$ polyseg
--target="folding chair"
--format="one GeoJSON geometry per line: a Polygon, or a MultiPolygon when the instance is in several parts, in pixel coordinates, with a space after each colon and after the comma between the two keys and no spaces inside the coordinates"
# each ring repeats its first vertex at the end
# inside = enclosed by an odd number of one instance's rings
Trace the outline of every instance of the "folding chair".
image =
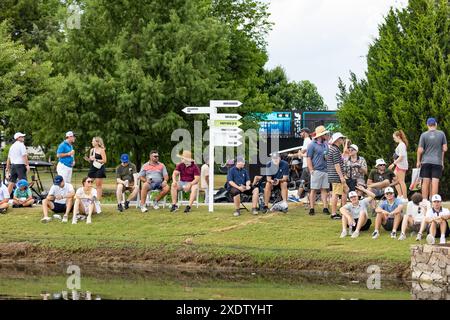
{"type": "MultiPolygon", "coordinates": [[[[189,200],[184,200],[184,193],[189,194],[189,192],[184,192],[183,190],[179,190],[178,193],[178,204],[181,205],[185,205],[189,204],[189,200]]],[[[199,205],[199,198],[200,188],[197,188],[196,200],[195,200],[193,204],[195,204],[198,209],[199,205]]]]}
{"type": "MultiPolygon", "coordinates": [[[[148,191],[146,196],[145,205],[150,205],[157,195],[159,194],[160,190],[159,190],[155,189],[157,190],[152,190],[148,191]]],[[[140,207],[141,197],[142,183],[143,182],[139,181],[139,190],[137,195],[136,208],[138,208],[140,207]]],[[[164,209],[166,207],[167,201],[167,195],[165,195],[160,201],[159,203],[162,203],[164,209]]]]}

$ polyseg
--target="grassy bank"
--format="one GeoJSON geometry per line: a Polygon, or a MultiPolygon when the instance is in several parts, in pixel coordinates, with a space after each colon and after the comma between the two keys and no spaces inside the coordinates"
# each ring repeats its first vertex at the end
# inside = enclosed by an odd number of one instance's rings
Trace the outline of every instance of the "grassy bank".
{"type": "Polygon", "coordinates": [[[232,216],[232,208],[228,206],[217,207],[214,213],[208,213],[206,207],[195,208],[191,214],[186,215],[180,211],[174,214],[169,213],[168,209],[150,210],[146,215],[134,208],[123,214],[116,213],[115,206],[104,206],[104,213],[94,217],[92,226],[81,223],[74,225],[53,221],[47,224],[40,223],[41,214],[39,206],[32,209],[15,209],[4,215],[0,215],[0,235],[1,233],[0,260],[34,259],[43,262],[64,262],[69,259],[97,263],[149,263],[188,264],[224,267],[317,270],[341,272],[365,272],[367,265],[378,264],[386,274],[399,276],[408,274],[409,260],[409,246],[415,243],[413,237],[401,242],[390,238],[388,232],[382,232],[382,236],[376,240],[371,240],[370,233],[365,232],[357,239],[339,239],[340,229],[340,221],[334,221],[324,215],[308,216],[303,208],[291,206],[288,214],[274,213],[256,216],[246,213],[237,218],[232,216]]]}

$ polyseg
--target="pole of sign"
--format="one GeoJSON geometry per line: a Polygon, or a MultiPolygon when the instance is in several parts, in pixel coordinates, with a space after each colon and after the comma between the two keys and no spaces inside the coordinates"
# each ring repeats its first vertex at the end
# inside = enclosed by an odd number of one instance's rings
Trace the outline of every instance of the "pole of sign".
{"type": "Polygon", "coordinates": [[[214,128],[213,118],[217,113],[217,108],[212,106],[211,100],[210,102],[210,115],[209,120],[210,124],[209,129],[209,176],[208,191],[209,195],[208,210],[209,212],[213,212],[214,208],[214,198],[213,200],[214,192],[214,153],[215,149],[214,140],[214,133],[213,126],[214,128]]]}

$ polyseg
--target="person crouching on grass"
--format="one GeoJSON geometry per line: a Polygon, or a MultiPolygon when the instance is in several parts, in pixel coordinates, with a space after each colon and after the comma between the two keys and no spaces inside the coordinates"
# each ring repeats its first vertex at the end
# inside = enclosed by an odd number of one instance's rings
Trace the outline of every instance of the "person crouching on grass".
{"type": "Polygon", "coordinates": [[[432,196],[432,204],[431,208],[427,212],[426,217],[421,225],[420,236],[426,227],[428,234],[426,239],[429,244],[435,244],[435,238],[440,238],[440,244],[446,244],[446,239],[450,234],[448,223],[448,219],[450,218],[450,213],[448,209],[442,207],[442,199],[440,195],[436,194],[432,196]]]}
{"type": "Polygon", "coordinates": [[[427,199],[423,199],[421,193],[415,192],[411,197],[411,201],[408,202],[405,216],[404,216],[401,228],[401,234],[398,240],[402,241],[406,239],[406,232],[409,226],[412,230],[418,232],[416,240],[419,241],[421,240],[422,236],[420,229],[427,212],[431,207],[430,203],[427,199]]]}
{"type": "Polygon", "coordinates": [[[31,207],[34,203],[34,198],[32,197],[32,193],[29,187],[27,180],[23,179],[22,179],[17,182],[17,187],[14,192],[13,199],[13,206],[14,208],[25,207],[31,207]]]}
{"type": "Polygon", "coordinates": [[[402,221],[403,201],[395,197],[394,190],[392,187],[387,187],[384,192],[386,199],[382,201],[380,205],[375,210],[377,214],[376,219],[375,226],[375,230],[372,234],[372,239],[377,239],[379,236],[379,231],[381,224],[383,227],[386,231],[391,231],[391,238],[396,239],[396,232],[402,221]]]}
{"type": "Polygon", "coordinates": [[[72,224],[77,224],[77,217],[80,212],[87,215],[86,221],[87,225],[92,223],[92,215],[96,210],[95,202],[97,199],[97,191],[92,187],[93,179],[88,177],[84,177],[82,181],[82,186],[76,192],[75,197],[75,201],[73,211],[73,215],[72,224]]]}
{"type": "Polygon", "coordinates": [[[48,210],[51,209],[55,213],[54,217],[61,219],[61,217],[57,214],[64,213],[62,220],[65,224],[68,220],[68,215],[72,208],[74,194],[75,194],[73,186],[69,183],[65,183],[62,176],[58,175],[54,178],[53,185],[50,189],[46,199],[43,200],[42,205],[43,214],[44,216],[41,220],[41,222],[45,223],[50,221],[51,219],[48,215],[48,210]]]}
{"type": "Polygon", "coordinates": [[[356,189],[367,195],[367,197],[359,201],[359,196],[356,191],[352,191],[348,194],[351,202],[340,208],[340,211],[342,215],[342,232],[340,238],[343,238],[347,236],[347,225],[352,238],[357,238],[361,231],[367,231],[370,227],[372,222],[368,215],[368,209],[371,205],[371,201],[375,198],[375,194],[361,186],[357,186],[356,189]]]}
{"type": "Polygon", "coordinates": [[[7,187],[3,182],[3,181],[0,176],[0,214],[6,214],[7,210],[9,207],[10,194],[7,187]]]}

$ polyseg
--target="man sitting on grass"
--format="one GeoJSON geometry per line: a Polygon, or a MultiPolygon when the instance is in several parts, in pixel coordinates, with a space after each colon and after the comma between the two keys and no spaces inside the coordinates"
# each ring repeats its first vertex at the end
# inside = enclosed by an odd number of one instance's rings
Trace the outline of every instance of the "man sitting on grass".
{"type": "Polygon", "coordinates": [[[423,199],[421,193],[415,192],[411,197],[411,201],[408,202],[405,216],[404,216],[401,228],[401,234],[398,240],[402,241],[406,239],[406,232],[409,227],[414,231],[419,232],[416,239],[417,241],[421,240],[421,233],[420,229],[427,212],[431,207],[430,203],[427,199],[423,199]]]}
{"type": "Polygon", "coordinates": [[[376,197],[378,198],[383,196],[383,189],[388,187],[392,187],[397,184],[396,179],[394,172],[389,169],[386,169],[386,162],[382,159],[377,159],[376,162],[375,168],[370,171],[367,183],[368,187],[371,192],[375,193],[376,197]]]}
{"type": "Polygon", "coordinates": [[[240,208],[241,202],[240,195],[243,194],[252,195],[252,213],[255,215],[259,214],[257,208],[258,204],[259,188],[256,186],[250,186],[251,181],[247,171],[244,167],[245,163],[244,157],[238,156],[236,161],[236,165],[228,171],[227,179],[229,190],[230,195],[232,196],[235,207],[235,211],[233,215],[236,217],[240,215],[240,208]]]}
{"type": "Polygon", "coordinates": [[[68,220],[68,216],[71,211],[73,203],[73,200],[75,193],[73,186],[69,183],[65,183],[62,176],[58,175],[54,178],[53,186],[50,189],[46,199],[43,200],[42,205],[43,214],[44,216],[41,220],[41,222],[45,223],[50,221],[51,219],[48,215],[48,210],[51,209],[55,213],[54,217],[61,220],[60,213],[64,213],[62,220],[65,224],[68,220]]]}
{"type": "Polygon", "coordinates": [[[340,238],[343,238],[347,236],[347,225],[349,228],[349,232],[352,238],[357,238],[361,231],[365,231],[369,229],[372,223],[370,217],[369,219],[368,210],[371,202],[375,196],[375,194],[361,186],[358,186],[355,188],[368,195],[367,197],[359,201],[359,194],[355,191],[350,191],[349,196],[351,203],[347,204],[340,209],[342,216],[342,232],[340,238]]]}
{"type": "Polygon", "coordinates": [[[24,179],[20,179],[17,184],[17,187],[14,192],[13,199],[13,208],[26,207],[31,207],[34,203],[34,198],[32,197],[32,193],[29,187],[28,181],[24,179]]]}
{"type": "Polygon", "coordinates": [[[391,238],[396,239],[396,232],[401,223],[402,219],[403,204],[401,200],[395,197],[394,191],[392,187],[387,187],[384,192],[386,199],[382,201],[380,205],[376,209],[377,215],[375,225],[375,230],[372,235],[372,239],[377,239],[380,235],[379,231],[381,224],[383,227],[386,231],[391,231],[391,238]]]}
{"type": "Polygon", "coordinates": [[[446,244],[446,239],[450,234],[448,223],[448,219],[450,218],[450,213],[448,209],[442,207],[442,200],[440,195],[436,194],[432,196],[432,204],[431,208],[427,212],[426,217],[423,221],[419,235],[420,234],[421,236],[426,226],[428,234],[426,239],[429,244],[435,244],[435,238],[440,238],[440,244],[446,244]]]}
{"type": "Polygon", "coordinates": [[[6,185],[4,185],[3,181],[0,181],[0,214],[5,214],[9,206],[9,204],[10,194],[6,185]]]}

